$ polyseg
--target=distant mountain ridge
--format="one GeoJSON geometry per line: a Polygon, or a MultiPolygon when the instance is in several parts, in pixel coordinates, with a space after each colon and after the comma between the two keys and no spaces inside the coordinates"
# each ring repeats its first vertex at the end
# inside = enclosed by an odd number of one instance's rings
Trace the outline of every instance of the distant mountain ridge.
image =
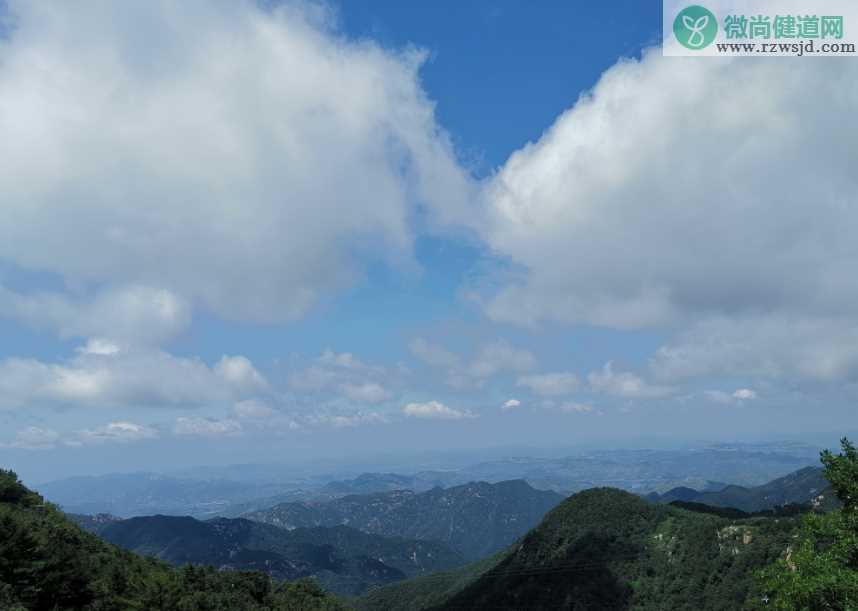
{"type": "Polygon", "coordinates": [[[729,482],[743,486],[756,486],[816,462],[819,448],[796,443],[768,443],[764,444],[726,444],[672,450],[642,449],[589,450],[562,457],[534,456],[507,456],[464,465],[460,459],[434,460],[399,467],[404,473],[385,470],[360,473],[347,469],[314,472],[284,464],[235,465],[186,468],[165,474],[133,473],[67,478],[42,484],[36,487],[47,499],[60,505],[65,511],[84,514],[109,513],[123,517],[158,514],[171,515],[190,515],[201,518],[232,517],[288,502],[329,500],[350,494],[366,494],[404,489],[420,492],[481,481],[493,483],[521,478],[537,489],[554,491],[566,496],[574,492],[594,487],[610,486],[642,494],[684,486],[699,490],[717,488],[716,482],[729,482]]]}
{"type": "Polygon", "coordinates": [[[756,487],[748,487],[729,485],[718,491],[699,491],[685,487],[674,488],[662,494],[649,494],[645,498],[654,502],[665,503],[676,501],[699,503],[715,507],[735,508],[749,513],[772,509],[780,506],[794,504],[820,505],[825,508],[836,502],[829,483],[825,478],[822,467],[807,467],[799,470],[756,487]]]}
{"type": "Polygon", "coordinates": [[[255,570],[267,573],[276,579],[293,580],[313,576],[333,592],[352,595],[361,593],[371,586],[384,584],[461,565],[465,561],[459,554],[436,542],[385,537],[366,533],[344,526],[288,530],[244,519],[219,518],[203,521],[188,517],[166,516],[151,516],[101,522],[94,531],[106,541],[142,555],[157,558],[175,565],[210,565],[223,570],[255,570]]]}
{"type": "Polygon", "coordinates": [[[221,479],[203,480],[179,478],[153,473],[130,473],[99,476],[88,476],[74,477],[43,484],[38,487],[40,493],[50,500],[62,506],[66,512],[85,514],[107,513],[125,517],[134,515],[171,514],[210,516],[232,503],[277,494],[283,491],[283,485],[252,483],[221,479]]]}
{"type": "Polygon", "coordinates": [[[363,495],[351,495],[321,503],[284,503],[268,509],[245,514],[248,519],[289,529],[303,527],[347,525],[369,533],[413,539],[441,541],[470,559],[481,558],[506,547],[538,523],[547,512],[563,500],[563,496],[554,492],[535,489],[521,479],[497,483],[475,482],[445,489],[437,488],[424,492],[401,490],[363,495]]]}

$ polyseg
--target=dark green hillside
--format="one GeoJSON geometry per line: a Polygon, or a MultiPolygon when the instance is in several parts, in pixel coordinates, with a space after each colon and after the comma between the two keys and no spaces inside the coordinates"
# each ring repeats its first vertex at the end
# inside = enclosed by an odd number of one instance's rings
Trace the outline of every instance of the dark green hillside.
{"type": "Polygon", "coordinates": [[[620,490],[603,488],[577,493],[548,514],[541,524],[487,566],[471,565],[446,577],[429,577],[375,590],[358,602],[359,609],[526,609],[613,610],[632,609],[653,610],[732,610],[755,607],[758,593],[755,588],[755,572],[782,555],[796,529],[797,519],[758,518],[733,520],[651,503],[620,490]]]}
{"type": "Polygon", "coordinates": [[[311,582],[300,582],[278,586],[264,573],[219,572],[211,568],[188,567],[177,571],[156,560],[146,559],[108,544],[72,523],[56,508],[23,486],[12,472],[0,470],[0,609],[7,611],[40,610],[205,611],[223,611],[239,609],[250,611],[302,611],[343,609],[342,605],[311,582]]]}
{"type": "Polygon", "coordinates": [[[487,558],[450,571],[442,572],[397,583],[393,585],[373,589],[363,597],[350,601],[352,608],[358,611],[408,611],[433,608],[448,600],[495,566],[506,557],[506,552],[500,552],[487,558]]]}
{"type": "Polygon", "coordinates": [[[191,517],[151,516],[111,522],[100,528],[99,535],[108,541],[129,550],[177,565],[191,564],[212,566],[222,569],[263,571],[275,578],[292,580],[313,576],[330,590],[342,594],[350,595],[363,593],[369,586],[389,583],[461,565],[464,561],[460,555],[435,542],[390,538],[364,533],[348,527],[298,529],[290,531],[277,527],[248,520],[220,518],[202,522],[191,517]]]}
{"type": "Polygon", "coordinates": [[[549,510],[562,501],[563,497],[555,492],[536,490],[521,479],[495,483],[476,482],[445,489],[437,488],[421,493],[403,490],[365,495],[353,495],[322,503],[284,503],[266,510],[245,514],[248,519],[287,528],[346,525],[369,533],[430,541],[440,541],[472,560],[483,558],[505,548],[537,524],[549,510]]]}
{"type": "Polygon", "coordinates": [[[593,489],[572,497],[548,515],[542,524],[521,541],[500,564],[448,601],[442,608],[497,609],[653,609],[733,610],[750,607],[754,600],[753,584],[754,572],[783,553],[796,526],[792,520],[757,519],[736,521],[647,503],[633,495],[613,489],[593,489]]]}

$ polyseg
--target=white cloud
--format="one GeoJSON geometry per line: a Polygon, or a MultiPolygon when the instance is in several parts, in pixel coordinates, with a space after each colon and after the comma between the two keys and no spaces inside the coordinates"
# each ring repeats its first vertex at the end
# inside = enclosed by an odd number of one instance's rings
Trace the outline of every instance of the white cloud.
{"type": "Polygon", "coordinates": [[[100,344],[134,344],[157,345],[177,335],[185,329],[190,320],[190,308],[187,302],[169,291],[145,286],[123,286],[102,290],[91,297],[74,299],[62,294],[45,292],[26,295],[16,293],[0,286],[0,316],[14,319],[34,327],[51,329],[64,339],[76,337],[97,338],[100,344]]]}
{"type": "Polygon", "coordinates": [[[211,438],[239,436],[242,432],[242,426],[238,421],[230,419],[216,419],[200,417],[178,417],[173,428],[173,434],[180,436],[205,437],[211,438]]]}
{"type": "Polygon", "coordinates": [[[121,348],[113,342],[99,338],[90,338],[84,346],[77,348],[77,352],[85,355],[108,356],[114,355],[120,352],[121,348]]]}
{"type": "Polygon", "coordinates": [[[14,439],[7,443],[0,443],[0,447],[34,450],[35,449],[50,449],[62,445],[72,447],[78,447],[111,443],[128,443],[154,439],[160,436],[155,428],[125,421],[118,421],[89,429],[84,429],[62,434],[54,430],[31,426],[17,432],[14,439]]]}
{"type": "MultiPolygon", "coordinates": [[[[52,272],[77,285],[149,285],[233,319],[276,322],[297,319],[323,295],[360,279],[365,263],[380,261],[399,267],[412,265],[411,248],[418,218],[433,226],[467,216],[472,182],[460,168],[448,138],[435,121],[433,105],[422,90],[418,71],[424,55],[416,51],[390,52],[369,41],[349,42],[309,5],[290,3],[266,10],[251,2],[114,3],[35,3],[13,0],[7,4],[15,25],[0,42],[0,134],[0,175],[4,212],[0,221],[0,257],[24,269],[52,272]]],[[[106,336],[101,328],[83,335],[106,336]]]]}
{"type": "Polygon", "coordinates": [[[393,394],[386,385],[376,380],[383,379],[390,380],[393,373],[384,367],[364,363],[352,353],[337,353],[327,349],[309,366],[290,373],[288,377],[289,388],[300,393],[322,393],[331,396],[343,397],[351,401],[362,403],[380,403],[391,398],[393,394]]]}
{"type": "Polygon", "coordinates": [[[757,394],[755,390],[743,388],[737,390],[733,393],[733,397],[738,400],[752,400],[757,398],[757,394]]]}
{"type": "Polygon", "coordinates": [[[612,362],[607,362],[601,371],[594,371],[588,374],[589,387],[592,391],[623,398],[634,399],[648,399],[663,398],[674,394],[676,389],[668,386],[654,385],[647,382],[639,376],[630,372],[618,372],[614,371],[612,362]]]}
{"type": "Polygon", "coordinates": [[[755,390],[744,388],[735,390],[732,394],[718,390],[710,390],[704,391],[704,396],[712,402],[724,405],[741,405],[745,402],[757,399],[758,396],[755,390]]]}
{"type": "Polygon", "coordinates": [[[657,351],[650,363],[653,373],[661,379],[673,380],[722,375],[737,375],[776,379],[807,380],[819,382],[835,382],[843,380],[858,380],[858,323],[845,318],[806,318],[790,316],[772,315],[768,316],[749,316],[738,318],[714,317],[704,319],[686,329],[657,351]]]}
{"type": "Polygon", "coordinates": [[[521,406],[521,402],[516,399],[510,399],[503,404],[501,408],[503,410],[513,410],[518,408],[521,406]]]}
{"type": "Polygon", "coordinates": [[[622,61],[604,73],[596,87],[556,121],[540,140],[515,152],[486,190],[486,220],[481,231],[491,246],[521,267],[486,304],[489,314],[500,320],[580,322],[622,328],[672,324],[684,317],[716,312],[731,316],[752,312],[849,312],[858,294],[858,253],[850,227],[858,225],[858,208],[850,204],[858,179],[853,171],[858,125],[851,119],[858,108],[858,91],[839,84],[856,80],[858,68],[839,62],[789,65],[743,59],[721,60],[663,58],[658,50],[650,50],[641,61],[622,61]],[[807,105],[806,91],[814,91],[826,104],[807,105]]]}
{"type": "Polygon", "coordinates": [[[404,406],[403,413],[407,416],[422,419],[449,420],[461,420],[477,417],[470,412],[457,410],[449,407],[438,401],[433,400],[425,403],[410,403],[404,406]]]}
{"type": "Polygon", "coordinates": [[[252,363],[247,357],[241,356],[228,356],[224,355],[214,368],[214,372],[223,379],[232,387],[250,393],[267,391],[269,387],[267,382],[263,376],[255,369],[252,363]]]}
{"type": "Polygon", "coordinates": [[[579,379],[574,373],[568,372],[553,372],[555,373],[535,374],[520,377],[517,381],[517,386],[525,387],[542,396],[557,396],[570,394],[578,389],[580,385],[579,379]]]}
{"type": "Polygon", "coordinates": [[[596,87],[556,120],[538,141],[516,151],[483,190],[484,218],[478,229],[490,247],[511,263],[484,287],[474,286],[472,293],[493,319],[528,324],[550,321],[620,328],[655,328],[677,334],[654,359],[654,372],[668,379],[726,373],[835,382],[858,380],[858,274],[858,253],[852,228],[858,225],[856,158],[858,89],[841,85],[858,81],[858,66],[834,61],[790,65],[744,59],[664,59],[656,48],[639,60],[624,60],[605,72],[596,87]],[[826,104],[807,104],[808,90],[826,104]]]}
{"type": "Polygon", "coordinates": [[[158,438],[158,431],[151,427],[124,421],[110,423],[93,429],[85,429],[78,431],[69,439],[64,442],[68,445],[88,445],[106,443],[126,443],[158,438]]]}
{"type": "Polygon", "coordinates": [[[536,365],[536,358],[530,351],[517,348],[504,340],[497,340],[483,345],[472,360],[468,363],[460,356],[439,345],[430,342],[422,338],[411,340],[409,347],[414,356],[429,365],[446,371],[446,384],[459,389],[482,386],[489,378],[504,372],[521,372],[533,369],[536,365]]]}
{"type": "Polygon", "coordinates": [[[56,431],[33,426],[29,426],[22,430],[17,432],[12,442],[0,443],[0,447],[32,450],[49,449],[54,448],[61,436],[56,431]]]}
{"type": "Polygon", "coordinates": [[[178,357],[156,350],[112,352],[85,350],[67,361],[59,363],[46,363],[32,359],[11,358],[0,361],[0,408],[16,408],[46,404],[73,405],[92,407],[198,405],[244,398],[260,389],[259,380],[264,380],[244,357],[229,357],[213,369],[196,359],[178,357]]]}

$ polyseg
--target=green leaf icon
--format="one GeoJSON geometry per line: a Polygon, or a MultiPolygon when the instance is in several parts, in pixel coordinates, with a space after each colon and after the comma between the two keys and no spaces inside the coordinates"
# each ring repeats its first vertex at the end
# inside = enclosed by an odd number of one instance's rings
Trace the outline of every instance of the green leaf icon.
{"type": "Polygon", "coordinates": [[[678,41],[687,48],[694,50],[701,50],[713,42],[717,34],[717,21],[714,15],[707,8],[697,5],[692,5],[682,10],[677,16],[673,24],[674,34],[678,41]]]}

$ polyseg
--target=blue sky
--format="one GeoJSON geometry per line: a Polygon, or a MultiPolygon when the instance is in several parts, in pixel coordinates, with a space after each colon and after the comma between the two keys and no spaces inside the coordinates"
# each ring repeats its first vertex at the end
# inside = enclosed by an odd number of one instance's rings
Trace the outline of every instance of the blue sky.
{"type": "Polygon", "coordinates": [[[247,3],[142,3],[127,11],[90,5],[2,3],[6,24],[0,49],[0,183],[5,188],[0,241],[0,459],[27,477],[249,461],[284,461],[459,448],[627,443],[802,434],[853,429],[858,363],[858,324],[852,311],[858,253],[847,230],[856,220],[853,128],[842,126],[855,110],[855,94],[831,84],[851,81],[849,60],[782,61],[661,58],[661,4],[653,2],[304,3],[247,3]]]}

